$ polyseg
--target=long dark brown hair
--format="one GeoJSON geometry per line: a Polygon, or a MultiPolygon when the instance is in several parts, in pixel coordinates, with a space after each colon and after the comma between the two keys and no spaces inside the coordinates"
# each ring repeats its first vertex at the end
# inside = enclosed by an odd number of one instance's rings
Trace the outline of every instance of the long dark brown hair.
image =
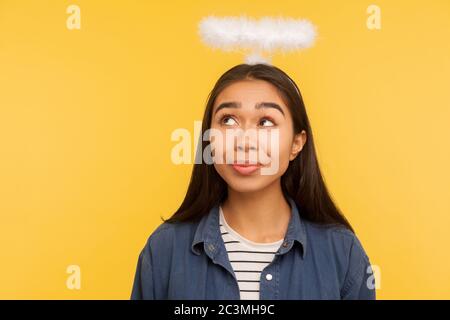
{"type": "MultiPolygon", "coordinates": [[[[289,109],[293,119],[294,135],[305,129],[307,137],[306,142],[298,156],[290,162],[288,168],[281,178],[281,183],[283,194],[292,198],[298,206],[302,218],[322,225],[337,224],[345,227],[354,232],[350,224],[332,200],[322,176],[317,159],[312,132],[301,93],[294,81],[282,70],[272,65],[264,64],[241,64],[231,68],[221,76],[208,96],[206,108],[204,113],[200,138],[196,152],[196,157],[201,157],[209,142],[202,139],[204,132],[209,129],[211,125],[213,106],[216,98],[223,89],[233,83],[242,80],[253,79],[264,80],[277,87],[289,109]]],[[[197,221],[206,214],[216,205],[221,204],[227,197],[227,184],[217,172],[212,164],[207,164],[203,161],[197,161],[193,168],[192,174],[186,195],[180,207],[169,219],[165,220],[161,217],[164,222],[172,223],[181,222],[192,222],[197,221]]]]}

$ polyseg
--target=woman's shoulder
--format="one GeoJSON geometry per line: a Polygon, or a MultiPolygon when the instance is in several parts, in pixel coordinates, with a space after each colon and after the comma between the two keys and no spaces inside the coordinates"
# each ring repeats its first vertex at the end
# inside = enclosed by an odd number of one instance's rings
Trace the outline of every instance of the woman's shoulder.
{"type": "Polygon", "coordinates": [[[146,246],[151,246],[153,250],[161,247],[166,248],[174,244],[175,242],[184,243],[190,239],[195,231],[197,223],[193,222],[163,222],[152,232],[151,232],[147,238],[146,246]]]}
{"type": "Polygon", "coordinates": [[[313,260],[321,262],[319,264],[336,272],[341,284],[342,292],[341,290],[342,297],[357,299],[375,299],[374,280],[374,276],[372,266],[370,260],[359,239],[354,232],[344,226],[338,225],[324,225],[308,222],[306,223],[307,237],[307,249],[308,247],[313,260]]]}
{"type": "Polygon", "coordinates": [[[349,257],[353,259],[357,259],[361,261],[361,263],[369,263],[369,258],[359,238],[353,231],[342,225],[334,224],[333,225],[321,224],[304,220],[306,228],[308,240],[308,244],[312,246],[316,245],[332,250],[334,254],[345,257],[349,257]]]}

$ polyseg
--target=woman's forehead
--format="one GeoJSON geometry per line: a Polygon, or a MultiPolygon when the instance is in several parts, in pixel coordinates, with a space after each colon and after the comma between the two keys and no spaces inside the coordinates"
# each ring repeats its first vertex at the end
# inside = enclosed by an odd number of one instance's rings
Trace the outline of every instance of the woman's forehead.
{"type": "Polygon", "coordinates": [[[235,102],[241,104],[242,108],[253,108],[257,103],[264,102],[270,102],[278,104],[282,107],[286,108],[285,104],[277,88],[273,85],[266,81],[260,80],[242,80],[229,85],[220,92],[215,101],[214,110],[221,104],[225,102],[235,102]]]}

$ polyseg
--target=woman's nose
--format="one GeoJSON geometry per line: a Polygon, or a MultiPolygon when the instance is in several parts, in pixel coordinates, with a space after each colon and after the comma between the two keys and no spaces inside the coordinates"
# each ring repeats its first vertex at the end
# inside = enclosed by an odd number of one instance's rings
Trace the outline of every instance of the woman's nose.
{"type": "Polygon", "coordinates": [[[238,151],[242,151],[246,152],[251,151],[256,151],[257,149],[257,138],[254,133],[250,133],[246,131],[236,137],[236,148],[238,151]]]}
{"type": "Polygon", "coordinates": [[[253,150],[256,151],[257,149],[256,147],[252,145],[250,146],[247,144],[246,143],[243,147],[242,143],[241,145],[238,145],[237,148],[238,151],[244,151],[244,152],[253,150]]]}

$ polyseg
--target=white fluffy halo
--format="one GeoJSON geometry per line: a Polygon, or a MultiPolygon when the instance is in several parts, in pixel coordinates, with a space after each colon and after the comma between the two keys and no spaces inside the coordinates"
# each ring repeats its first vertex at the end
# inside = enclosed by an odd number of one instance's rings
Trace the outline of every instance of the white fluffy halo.
{"type": "Polygon", "coordinates": [[[271,56],[276,51],[286,52],[295,51],[306,48],[311,47],[314,43],[316,36],[316,27],[309,21],[305,19],[298,19],[278,17],[276,18],[268,17],[264,17],[258,20],[249,18],[245,16],[235,17],[223,17],[207,16],[200,21],[199,26],[199,33],[202,40],[209,47],[226,51],[241,50],[249,50],[250,52],[246,57],[246,62],[250,64],[263,63],[270,64],[270,57],[265,57],[263,53],[266,52],[271,56]]]}

